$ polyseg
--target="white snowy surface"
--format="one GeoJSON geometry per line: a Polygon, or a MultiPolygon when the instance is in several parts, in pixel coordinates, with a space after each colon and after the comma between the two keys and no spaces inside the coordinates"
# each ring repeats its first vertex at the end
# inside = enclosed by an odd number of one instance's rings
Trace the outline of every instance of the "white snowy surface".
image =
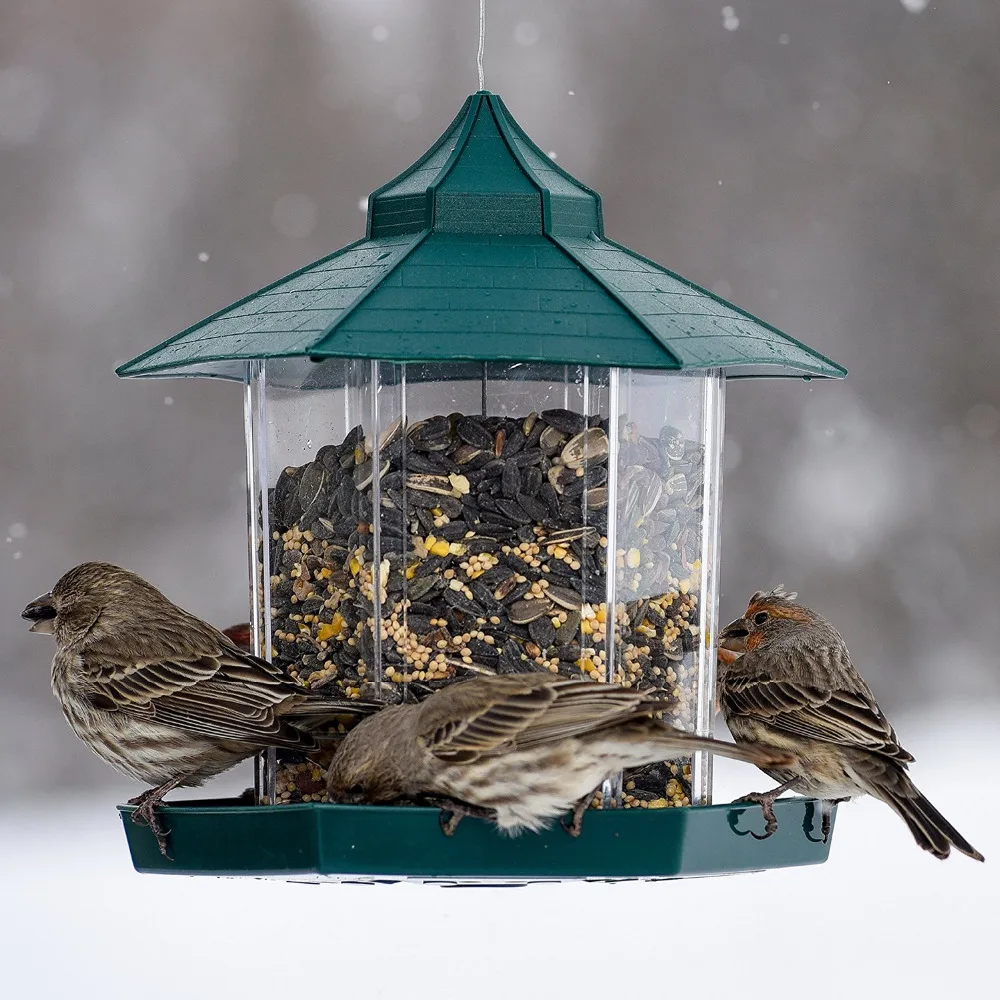
{"type": "MultiPolygon", "coordinates": [[[[830,861],[825,866],[722,878],[646,883],[536,885],[513,889],[394,885],[309,885],[257,880],[139,876],[132,871],[113,801],[64,801],[57,819],[52,803],[5,806],[0,821],[0,979],[4,997],[153,1000],[168,998],[406,997],[468,996],[481,1000],[512,997],[699,996],[705,998],[928,998],[993,995],[997,911],[1000,907],[1000,839],[997,832],[997,708],[951,706],[937,710],[947,726],[914,717],[895,720],[903,742],[917,756],[914,777],[937,805],[988,858],[984,866],[958,855],[943,864],[918,850],[890,810],[868,800],[841,807],[830,861]]],[[[754,771],[724,762],[718,769],[717,800],[769,785],[754,771]]]]}

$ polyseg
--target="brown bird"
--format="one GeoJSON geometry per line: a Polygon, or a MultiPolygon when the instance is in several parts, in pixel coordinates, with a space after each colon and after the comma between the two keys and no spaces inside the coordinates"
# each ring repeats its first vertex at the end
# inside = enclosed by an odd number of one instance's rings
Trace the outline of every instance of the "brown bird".
{"type": "Polygon", "coordinates": [[[906,772],[913,756],[900,746],[894,730],[879,707],[870,688],[857,671],[842,637],[824,617],[795,601],[796,596],[779,589],[754,594],[743,617],[731,623],[720,633],[720,644],[743,655],[721,669],[716,694],[732,736],[740,746],[769,746],[787,751],[795,757],[794,765],[761,768],[780,785],[768,793],[753,793],[743,799],[760,803],[767,822],[767,836],[778,827],[771,804],[786,789],[824,799],[823,836],[829,835],[830,802],[870,794],[887,804],[904,820],[919,846],[941,859],[948,857],[952,846],[975,860],[985,860],[917,789],[906,772]]]}
{"type": "Polygon", "coordinates": [[[233,641],[237,646],[247,652],[253,652],[253,646],[252,627],[250,623],[240,623],[222,630],[223,634],[233,641]]]}
{"type": "Polygon", "coordinates": [[[167,793],[177,787],[196,786],[268,746],[309,752],[318,749],[317,729],[351,721],[382,706],[375,702],[339,701],[308,691],[282,670],[242,650],[220,631],[178,607],[135,573],[110,564],[89,561],[67,572],[50,592],[29,603],[21,616],[34,622],[30,631],[54,634],[58,646],[52,664],[52,688],[74,733],[119,772],[153,787],[129,802],[137,806],[132,819],[148,822],[165,854],[165,834],[153,811],[167,793]]]}
{"type": "Polygon", "coordinates": [[[665,706],[641,691],[542,674],[480,677],[450,685],[416,705],[395,705],[360,723],[342,742],[328,770],[328,795],[332,801],[377,803],[403,799],[431,801],[452,813],[452,820],[441,827],[449,834],[463,814],[492,818],[501,829],[514,835],[524,829],[536,831],[572,808],[574,816],[568,832],[579,834],[582,815],[596,787],[622,770],[702,749],[762,765],[791,764],[790,754],[768,748],[740,747],[678,730],[652,717],[665,706]]]}

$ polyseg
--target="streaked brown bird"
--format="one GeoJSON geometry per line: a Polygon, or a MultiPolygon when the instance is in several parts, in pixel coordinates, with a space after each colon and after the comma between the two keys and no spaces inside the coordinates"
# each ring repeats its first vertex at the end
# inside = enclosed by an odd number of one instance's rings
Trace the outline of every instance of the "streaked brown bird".
{"type": "Polygon", "coordinates": [[[787,751],[795,757],[794,765],[761,768],[780,785],[768,793],[754,793],[744,798],[762,805],[769,835],[778,827],[771,804],[786,789],[824,799],[823,836],[829,833],[829,802],[869,794],[886,803],[903,819],[919,846],[941,860],[948,857],[952,846],[980,862],[984,859],[915,786],[906,772],[913,756],[900,746],[894,730],[879,707],[870,688],[857,671],[842,637],[824,617],[795,601],[796,595],[780,588],[754,594],[744,615],[720,632],[720,644],[743,655],[721,668],[716,694],[732,736],[740,746],[769,746],[787,751]]]}
{"type": "Polygon", "coordinates": [[[309,691],[280,669],[244,651],[220,631],[175,605],[149,583],[130,571],[105,563],[87,562],[67,572],[51,591],[28,604],[21,616],[34,622],[30,631],[54,634],[58,646],[52,664],[52,687],[71,729],[96,753],[122,773],[153,787],[129,802],[137,806],[132,819],[148,822],[165,854],[165,833],[154,815],[155,808],[174,787],[197,786],[267,746],[309,752],[320,746],[315,730],[350,722],[381,707],[375,702],[338,701],[309,691]]]}
{"type": "Polygon", "coordinates": [[[768,748],[742,747],[683,732],[653,718],[665,706],[641,691],[542,674],[480,677],[450,685],[416,705],[393,706],[362,722],[343,740],[328,770],[328,796],[334,802],[379,803],[403,799],[430,801],[452,813],[452,820],[441,824],[447,834],[464,814],[490,817],[503,830],[514,835],[524,829],[536,831],[572,808],[574,822],[565,828],[578,835],[583,813],[596,787],[622,770],[702,749],[766,766],[791,763],[790,754],[768,748]]]}

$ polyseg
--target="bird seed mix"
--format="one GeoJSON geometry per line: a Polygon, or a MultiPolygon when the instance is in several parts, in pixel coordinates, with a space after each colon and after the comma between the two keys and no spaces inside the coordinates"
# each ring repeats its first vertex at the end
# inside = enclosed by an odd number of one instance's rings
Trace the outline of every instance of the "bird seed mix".
{"type": "MultiPolygon", "coordinates": [[[[398,702],[418,700],[451,681],[481,674],[545,671],[606,682],[612,658],[614,683],[646,689],[664,701],[664,719],[686,729],[694,729],[699,613],[703,448],[668,425],[653,439],[624,422],[620,432],[616,470],[609,470],[608,420],[556,409],[520,418],[454,414],[435,416],[404,428],[399,420],[382,433],[377,446],[356,426],[340,444],[326,444],[307,465],[284,468],[269,495],[272,651],[274,660],[311,687],[398,702]],[[609,475],[617,471],[618,516],[609,532],[609,475]],[[607,604],[607,571],[612,559],[616,586],[614,610],[607,604]]],[[[624,805],[651,808],[690,804],[690,762],[682,759],[626,773],[624,805]]],[[[280,801],[323,801],[322,775],[309,763],[287,764],[278,775],[280,801]]]]}

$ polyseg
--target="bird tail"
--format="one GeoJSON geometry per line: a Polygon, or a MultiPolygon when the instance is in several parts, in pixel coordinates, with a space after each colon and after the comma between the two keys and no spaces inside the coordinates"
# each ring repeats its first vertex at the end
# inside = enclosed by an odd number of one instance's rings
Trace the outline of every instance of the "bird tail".
{"type": "Polygon", "coordinates": [[[305,696],[290,703],[286,703],[281,714],[298,730],[308,733],[318,740],[331,739],[341,736],[363,718],[376,712],[384,706],[379,702],[360,699],[339,699],[316,696],[305,696]]]}
{"type": "Polygon", "coordinates": [[[751,744],[739,745],[689,733],[678,730],[664,723],[655,723],[658,742],[662,742],[665,751],[674,755],[705,751],[755,765],[761,769],[790,767],[796,763],[795,755],[788,751],[762,744],[751,744]]]}
{"type": "Polygon", "coordinates": [[[888,761],[882,774],[876,777],[859,775],[867,791],[891,807],[904,821],[919,846],[941,860],[948,857],[952,846],[962,853],[978,861],[985,861],[984,856],[971,845],[946,819],[913,783],[902,766],[894,761],[888,761]]]}

